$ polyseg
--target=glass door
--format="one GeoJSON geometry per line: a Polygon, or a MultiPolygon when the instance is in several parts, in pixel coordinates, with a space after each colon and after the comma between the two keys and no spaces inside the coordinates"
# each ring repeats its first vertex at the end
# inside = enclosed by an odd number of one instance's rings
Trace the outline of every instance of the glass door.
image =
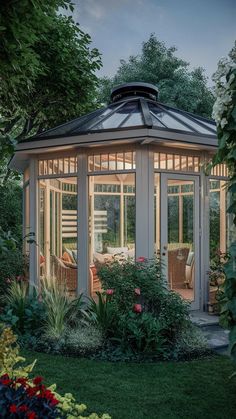
{"type": "Polygon", "coordinates": [[[200,293],[199,272],[199,210],[199,178],[194,176],[171,174],[162,172],[161,177],[161,253],[166,277],[170,288],[182,296],[182,298],[191,302],[191,308],[196,310],[200,308],[200,303],[199,298],[200,293]]]}

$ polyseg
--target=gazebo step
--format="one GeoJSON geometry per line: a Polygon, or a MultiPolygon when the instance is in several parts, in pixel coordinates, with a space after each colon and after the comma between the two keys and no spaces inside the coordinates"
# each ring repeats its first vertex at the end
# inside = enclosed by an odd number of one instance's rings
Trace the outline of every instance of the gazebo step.
{"type": "Polygon", "coordinates": [[[202,312],[192,312],[190,315],[193,324],[200,328],[202,332],[208,343],[210,349],[219,354],[229,355],[228,351],[229,341],[229,331],[222,328],[219,324],[219,316],[214,315],[210,315],[206,313],[202,312]]]}

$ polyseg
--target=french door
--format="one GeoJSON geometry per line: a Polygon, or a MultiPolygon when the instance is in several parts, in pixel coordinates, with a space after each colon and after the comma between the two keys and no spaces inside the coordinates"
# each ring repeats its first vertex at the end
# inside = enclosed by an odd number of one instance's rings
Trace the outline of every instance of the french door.
{"type": "Polygon", "coordinates": [[[160,218],[160,240],[161,252],[163,263],[163,268],[170,288],[180,294],[182,298],[191,302],[191,308],[195,310],[200,309],[200,299],[199,262],[200,253],[199,248],[200,244],[199,217],[199,178],[196,176],[182,175],[167,173],[161,173],[160,218]]]}

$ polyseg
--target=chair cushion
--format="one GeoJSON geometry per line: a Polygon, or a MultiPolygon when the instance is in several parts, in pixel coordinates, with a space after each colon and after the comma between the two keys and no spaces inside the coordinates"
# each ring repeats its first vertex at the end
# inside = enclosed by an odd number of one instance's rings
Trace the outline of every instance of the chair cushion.
{"type": "Polygon", "coordinates": [[[111,255],[122,253],[126,253],[128,251],[128,247],[107,247],[107,250],[108,254],[113,254],[111,255]]]}
{"type": "Polygon", "coordinates": [[[68,254],[70,258],[70,262],[72,263],[76,263],[76,262],[73,256],[72,252],[73,251],[67,248],[65,248],[65,250],[68,254]]]}
{"type": "Polygon", "coordinates": [[[70,257],[69,253],[65,251],[63,254],[61,259],[65,262],[70,263],[72,263],[71,257],[70,257]]]}
{"type": "Polygon", "coordinates": [[[190,251],[188,255],[187,262],[186,260],[186,265],[191,266],[194,260],[194,252],[192,252],[190,251]]]}

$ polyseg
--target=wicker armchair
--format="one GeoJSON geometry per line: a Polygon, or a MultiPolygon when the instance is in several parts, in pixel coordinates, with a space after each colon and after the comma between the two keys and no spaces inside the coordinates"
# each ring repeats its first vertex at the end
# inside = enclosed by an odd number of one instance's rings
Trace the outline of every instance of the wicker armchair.
{"type": "Polygon", "coordinates": [[[186,271],[185,269],[188,256],[189,252],[189,248],[181,248],[181,251],[180,249],[168,250],[168,264],[169,282],[171,289],[179,288],[183,288],[185,287],[186,279],[186,271]]]}
{"type": "Polygon", "coordinates": [[[77,266],[66,266],[66,265],[61,259],[54,255],[52,255],[51,258],[51,271],[53,276],[57,279],[59,288],[60,287],[66,287],[67,292],[70,296],[74,296],[76,295],[77,287],[77,266]]]}

